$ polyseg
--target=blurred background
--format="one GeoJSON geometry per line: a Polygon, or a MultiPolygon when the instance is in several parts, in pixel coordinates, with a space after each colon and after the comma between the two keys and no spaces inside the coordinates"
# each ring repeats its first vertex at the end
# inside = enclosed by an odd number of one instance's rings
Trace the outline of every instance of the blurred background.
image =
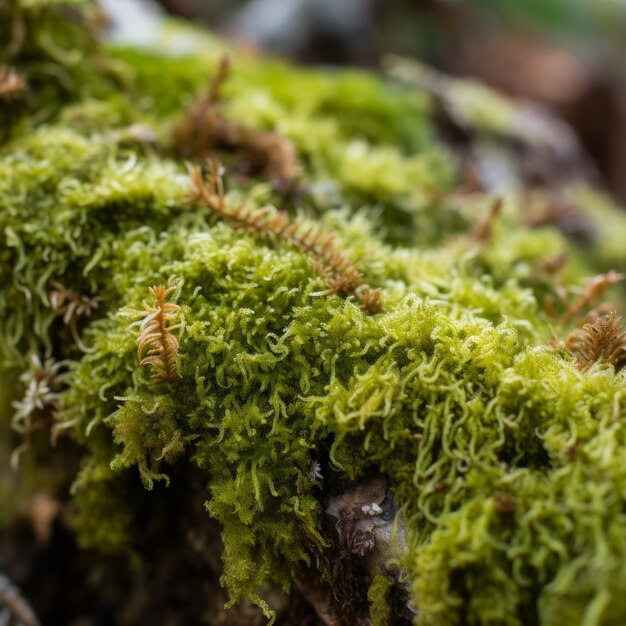
{"type": "Polygon", "coordinates": [[[133,31],[161,12],[200,22],[221,34],[237,40],[251,47],[307,64],[336,64],[376,68],[384,54],[390,52],[415,57],[452,75],[475,77],[511,96],[548,105],[571,124],[598,168],[604,183],[622,203],[626,205],[626,0],[222,0],[157,0],[118,0],[104,0],[103,4],[117,25],[119,36],[133,38],[133,31]]]}

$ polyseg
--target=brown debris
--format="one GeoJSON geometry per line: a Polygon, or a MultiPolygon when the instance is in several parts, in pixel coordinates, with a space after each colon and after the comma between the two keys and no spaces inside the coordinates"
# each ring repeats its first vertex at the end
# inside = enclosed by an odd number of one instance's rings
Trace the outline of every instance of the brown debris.
{"type": "Polygon", "coordinates": [[[322,578],[300,578],[299,587],[327,626],[371,626],[367,596],[367,589],[376,575],[385,574],[393,580],[390,601],[393,611],[393,623],[397,626],[408,626],[412,623],[415,613],[408,603],[408,595],[405,588],[399,581],[400,571],[386,567],[387,561],[398,556],[405,546],[404,527],[401,519],[397,519],[397,509],[391,496],[387,479],[381,476],[372,476],[351,484],[343,491],[329,498],[325,510],[326,533],[329,545],[318,559],[321,564],[322,578]],[[394,527],[398,527],[396,537],[392,538],[394,527]]]}
{"type": "Polygon", "coordinates": [[[182,123],[175,129],[173,140],[175,148],[183,157],[194,159],[233,156],[232,170],[237,174],[249,177],[257,177],[269,180],[276,189],[285,195],[290,195],[298,190],[302,169],[294,146],[288,139],[277,133],[255,131],[241,124],[226,119],[222,110],[222,89],[229,76],[231,66],[228,57],[224,56],[220,61],[215,74],[211,77],[206,93],[202,94],[189,109],[182,123]]]}
{"type": "Polygon", "coordinates": [[[382,309],[381,292],[379,289],[371,289],[367,286],[363,286],[362,288],[357,288],[357,296],[361,301],[361,308],[366,311],[372,314],[378,312],[382,309]]]}

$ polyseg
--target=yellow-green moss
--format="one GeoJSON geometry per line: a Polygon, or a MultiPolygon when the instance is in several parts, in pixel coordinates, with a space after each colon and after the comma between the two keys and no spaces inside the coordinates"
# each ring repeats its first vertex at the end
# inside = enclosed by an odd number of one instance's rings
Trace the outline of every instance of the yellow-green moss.
{"type": "MultiPolygon", "coordinates": [[[[365,281],[382,292],[383,312],[368,316],[354,300],[329,294],[304,253],[210,221],[204,209],[187,202],[188,176],[168,145],[170,131],[215,65],[219,48],[210,40],[211,57],[167,58],[148,52],[108,49],[108,57],[131,68],[130,96],[122,95],[97,72],[93,79],[107,96],[99,102],[79,89],[57,99],[57,120],[44,125],[37,113],[29,119],[33,129],[4,146],[0,153],[0,354],[4,373],[23,369],[28,351],[72,360],[72,376],[55,419],[57,430],[73,440],[83,460],[74,484],[77,529],[84,544],[131,552],[141,530],[138,508],[161,497],[164,489],[185,490],[176,468],[189,467],[204,476],[207,513],[222,523],[224,546],[223,583],[234,600],[244,595],[270,611],[259,596],[268,581],[289,588],[296,571],[322,544],[321,509],[310,467],[327,455],[333,469],[353,479],[374,472],[389,474],[408,526],[408,550],[403,559],[419,624],[618,624],[626,611],[625,443],[623,430],[624,376],[601,364],[579,373],[571,356],[546,347],[555,334],[562,337],[573,323],[544,311],[544,297],[556,295],[554,282],[536,267],[559,252],[571,254],[563,285],[570,289],[606,266],[597,251],[612,234],[603,230],[591,253],[575,247],[554,229],[524,227],[523,204],[511,193],[488,241],[479,245],[466,234],[493,199],[483,196],[462,203],[449,193],[458,177],[453,159],[435,138],[427,96],[419,91],[398,92],[377,78],[357,73],[298,70],[273,61],[239,58],[227,90],[226,115],[257,129],[276,130],[293,140],[309,181],[300,209],[336,233],[344,254],[361,263],[365,281]],[[137,362],[137,317],[150,285],[180,280],[179,378],[157,387],[137,362]],[[101,300],[93,316],[76,322],[87,353],[81,352],[49,300],[53,281],[101,300]],[[155,139],[147,142],[135,124],[155,128],[155,139]]],[[[241,186],[229,179],[232,195],[258,203],[273,197],[265,181],[252,180],[241,186]]],[[[386,624],[386,579],[376,578],[369,594],[376,625],[386,624]]],[[[626,269],[619,254],[610,255],[615,270],[626,269]]]]}
{"type": "Polygon", "coordinates": [[[370,617],[374,626],[389,626],[391,614],[388,595],[391,588],[391,580],[387,575],[379,574],[374,579],[368,591],[368,600],[370,604],[370,617]]]}

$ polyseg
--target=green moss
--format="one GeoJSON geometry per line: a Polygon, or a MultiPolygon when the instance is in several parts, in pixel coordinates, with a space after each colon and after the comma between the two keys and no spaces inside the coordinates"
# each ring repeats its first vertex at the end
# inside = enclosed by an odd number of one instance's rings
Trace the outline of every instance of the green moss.
{"type": "Polygon", "coordinates": [[[388,595],[391,588],[391,579],[383,574],[379,574],[374,579],[368,591],[368,600],[370,603],[370,617],[374,626],[389,626],[391,615],[389,604],[389,599],[388,595]]]}
{"type": "Polygon", "coordinates": [[[59,111],[63,103],[90,96],[104,97],[123,76],[122,68],[105,56],[100,46],[98,36],[102,26],[102,16],[93,0],[6,0],[0,7],[0,63],[15,67],[26,80],[29,91],[27,100],[29,109],[37,121],[54,117],[59,111]]]}
{"type": "MultiPolygon", "coordinates": [[[[303,252],[211,221],[204,208],[187,202],[188,176],[168,145],[169,132],[215,65],[219,47],[210,39],[211,57],[170,58],[129,50],[108,50],[115,59],[133,67],[133,88],[143,98],[125,97],[112,89],[101,102],[77,92],[52,124],[31,118],[34,129],[3,147],[0,157],[0,351],[4,373],[23,369],[28,351],[72,359],[72,376],[55,419],[56,431],[74,441],[82,460],[74,480],[75,523],[83,544],[132,553],[141,526],[140,505],[159,502],[165,489],[185,491],[184,467],[203,476],[207,514],[220,521],[224,546],[223,583],[234,601],[244,596],[273,614],[261,597],[267,583],[288,587],[324,542],[318,480],[311,473],[312,464],[324,457],[341,477],[357,478],[372,473],[389,474],[408,526],[408,548],[403,560],[419,624],[617,624],[626,609],[625,530],[624,375],[600,364],[581,374],[570,355],[545,347],[555,334],[562,338],[573,323],[544,311],[544,298],[555,293],[554,281],[537,271],[538,264],[564,250],[573,258],[562,280],[570,290],[604,267],[605,257],[576,248],[554,229],[529,230],[516,195],[507,196],[490,241],[479,245],[465,234],[493,199],[483,196],[464,204],[448,194],[459,173],[433,135],[429,102],[421,91],[399,94],[376,78],[355,73],[300,71],[279,63],[241,57],[227,89],[226,115],[257,129],[274,129],[293,140],[311,183],[300,210],[335,232],[344,254],[361,263],[365,282],[382,292],[383,312],[368,316],[353,299],[330,295],[303,252]],[[177,379],[156,386],[136,360],[138,324],[149,287],[176,279],[181,323],[177,379]],[[80,294],[100,297],[98,310],[76,323],[88,353],[81,352],[49,299],[55,280],[80,294]],[[158,129],[150,146],[131,131],[139,123],[158,129]]],[[[388,623],[388,578],[375,577],[369,596],[375,625],[388,623]]],[[[229,179],[232,196],[260,204],[272,196],[265,181],[251,181],[244,187],[229,179]]],[[[625,268],[618,254],[610,255],[616,270],[625,268]]]]}

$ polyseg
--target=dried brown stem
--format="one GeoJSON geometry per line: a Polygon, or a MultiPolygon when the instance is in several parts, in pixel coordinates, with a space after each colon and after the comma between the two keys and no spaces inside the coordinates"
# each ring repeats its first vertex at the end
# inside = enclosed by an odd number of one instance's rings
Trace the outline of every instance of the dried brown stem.
{"type": "Polygon", "coordinates": [[[289,243],[306,253],[310,257],[313,270],[326,281],[328,288],[323,294],[339,294],[345,296],[355,296],[360,300],[362,308],[373,314],[380,310],[380,292],[361,284],[362,277],[357,265],[344,256],[336,244],[336,235],[318,227],[308,226],[295,222],[291,222],[287,214],[270,205],[259,208],[253,208],[245,204],[235,208],[227,207],[222,179],[223,169],[217,162],[209,161],[207,180],[198,166],[188,166],[192,184],[190,196],[192,200],[200,201],[209,208],[215,217],[236,228],[243,228],[271,241],[281,240],[289,243]]]}
{"type": "Polygon", "coordinates": [[[222,110],[222,89],[230,74],[230,63],[228,57],[222,57],[205,93],[201,94],[188,110],[184,119],[174,132],[173,142],[176,150],[186,158],[203,159],[207,157],[233,155],[233,170],[245,176],[260,176],[268,179],[280,191],[288,195],[298,191],[302,171],[294,145],[285,137],[275,132],[263,132],[254,130],[242,124],[227,119],[222,110]]]}

